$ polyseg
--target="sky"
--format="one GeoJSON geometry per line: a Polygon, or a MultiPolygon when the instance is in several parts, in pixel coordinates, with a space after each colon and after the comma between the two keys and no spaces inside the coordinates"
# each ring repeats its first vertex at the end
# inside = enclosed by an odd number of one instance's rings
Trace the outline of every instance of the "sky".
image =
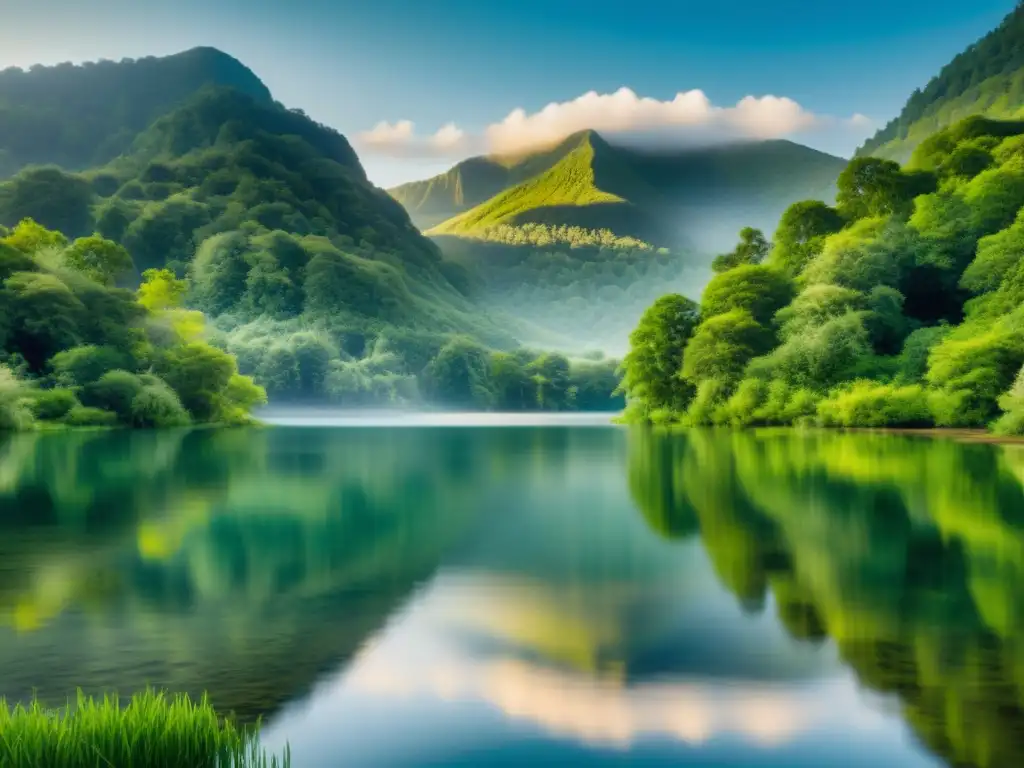
{"type": "Polygon", "coordinates": [[[668,141],[692,145],[731,138],[788,138],[840,156],[849,156],[861,142],[898,113],[913,88],[922,87],[951,58],[996,25],[1015,5],[1014,0],[680,0],[673,2],[594,0],[179,0],[0,0],[0,67],[170,54],[200,45],[218,47],[250,66],[281,102],[341,131],[352,141],[371,179],[382,187],[430,176],[473,154],[521,150],[587,127],[613,134],[653,132],[668,141]]]}

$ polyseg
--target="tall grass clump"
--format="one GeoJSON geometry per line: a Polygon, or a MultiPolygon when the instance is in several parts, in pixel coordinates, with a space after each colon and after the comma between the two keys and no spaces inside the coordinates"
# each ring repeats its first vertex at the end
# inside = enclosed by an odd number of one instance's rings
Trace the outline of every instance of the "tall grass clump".
{"type": "Polygon", "coordinates": [[[267,756],[259,746],[257,729],[241,729],[230,720],[218,716],[205,695],[196,703],[183,693],[172,696],[151,689],[135,695],[125,707],[115,695],[93,700],[79,691],[75,702],[58,711],[47,709],[38,701],[12,707],[0,698],[0,765],[10,768],[287,768],[291,761],[287,748],[283,757],[267,756]]]}

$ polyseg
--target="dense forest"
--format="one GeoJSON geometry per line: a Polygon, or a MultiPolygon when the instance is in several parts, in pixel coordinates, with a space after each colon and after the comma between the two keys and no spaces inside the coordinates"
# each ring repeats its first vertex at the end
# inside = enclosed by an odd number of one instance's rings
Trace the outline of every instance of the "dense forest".
{"type": "Polygon", "coordinates": [[[858,153],[902,161],[907,161],[918,144],[934,133],[968,116],[979,115],[1003,119],[1020,117],[1024,100],[1024,3],[1019,2],[1015,10],[1008,15],[998,27],[954,58],[922,89],[915,90],[899,115],[878,132],[862,146],[858,153]]]}
{"type": "Polygon", "coordinates": [[[744,229],[737,249],[714,260],[716,273],[698,304],[680,295],[664,295],[649,308],[631,336],[631,349],[623,363],[629,418],[642,421],[743,426],[810,423],[847,427],[992,427],[1001,433],[1024,434],[1024,217],[1024,124],[973,117],[939,132],[917,147],[910,169],[880,158],[855,157],[840,176],[835,207],[814,200],[795,203],[784,214],[770,244],[759,230],[744,229]]]}
{"type": "Polygon", "coordinates": [[[234,358],[204,341],[203,314],[182,308],[186,285],[167,270],[147,270],[137,292],[114,287],[115,279],[132,265],[125,248],[99,236],[87,236],[72,241],[27,219],[10,231],[0,231],[0,430],[29,429],[37,422],[79,426],[168,427],[207,422],[234,424],[247,422],[250,409],[266,400],[263,389],[238,372],[234,358]]]}
{"type": "MultiPolygon", "coordinates": [[[[354,151],[342,135],[272,101],[256,78],[231,58],[202,50],[164,59],[96,66],[110,78],[63,67],[6,72],[0,79],[0,102],[19,113],[66,123],[56,92],[76,84],[98,102],[111,102],[111,82],[127,88],[155,70],[170,84],[163,103],[136,102],[136,112],[114,111],[103,119],[120,121],[118,130],[133,132],[149,111],[175,105],[135,134],[123,152],[101,165],[71,172],[97,158],[68,149],[88,143],[89,131],[115,130],[113,126],[81,125],[75,135],[27,146],[26,132],[0,137],[0,145],[20,170],[0,185],[0,224],[14,233],[43,231],[70,254],[82,243],[96,242],[119,253],[119,273],[105,277],[110,287],[134,288],[156,273],[180,286],[182,307],[206,316],[202,341],[236,359],[241,374],[253,377],[274,402],[330,402],[345,406],[429,403],[451,407],[531,409],[617,407],[615,360],[580,359],[519,348],[516,321],[470,297],[472,281],[464,266],[443,259],[438,247],[415,229],[400,204],[369,182],[354,151]],[[171,97],[199,84],[203,86],[179,103],[171,97]],[[32,82],[48,98],[27,93],[32,82]],[[245,87],[223,87],[234,78],[245,87]]],[[[46,357],[22,365],[21,330],[10,330],[1,348],[19,388],[49,389],[57,373],[46,357]]],[[[74,255],[27,253],[37,268],[66,271],[74,255]]],[[[15,280],[23,265],[12,264],[3,281],[15,280]]],[[[142,371],[147,360],[132,361],[142,371]]]]}

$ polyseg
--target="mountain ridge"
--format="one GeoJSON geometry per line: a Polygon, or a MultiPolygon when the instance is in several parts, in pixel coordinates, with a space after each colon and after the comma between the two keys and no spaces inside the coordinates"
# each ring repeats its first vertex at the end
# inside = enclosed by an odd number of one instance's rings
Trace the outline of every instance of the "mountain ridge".
{"type": "Polygon", "coordinates": [[[573,133],[550,148],[517,156],[507,171],[498,170],[495,156],[471,157],[438,176],[388,189],[388,193],[405,206],[415,224],[431,236],[453,236],[485,240],[498,228],[532,225],[612,231],[616,236],[641,239],[656,247],[694,247],[703,250],[721,247],[743,224],[727,212],[731,206],[743,210],[743,217],[771,230],[787,204],[811,197],[833,197],[834,183],[846,160],[785,140],[753,141],[683,149],[645,148],[611,142],[592,129],[573,133]],[[712,238],[702,238],[697,228],[711,204],[729,229],[712,238]],[[477,184],[473,196],[465,194],[471,175],[488,172],[487,184],[477,184]],[[504,181],[504,186],[487,198],[479,199],[504,181]],[[691,231],[681,236],[680,225],[691,231]]]}
{"type": "Polygon", "coordinates": [[[909,160],[915,148],[927,137],[970,116],[979,115],[996,119],[1012,119],[1024,115],[1024,1],[1020,1],[999,25],[953,58],[921,89],[916,89],[907,100],[899,115],[887,124],[857,150],[857,156],[872,155],[904,163],[909,160]]]}

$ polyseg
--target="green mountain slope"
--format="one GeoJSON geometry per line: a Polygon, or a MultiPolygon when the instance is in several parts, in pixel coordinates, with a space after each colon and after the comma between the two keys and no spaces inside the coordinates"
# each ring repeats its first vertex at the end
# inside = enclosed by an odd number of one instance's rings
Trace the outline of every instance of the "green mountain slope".
{"type": "Polygon", "coordinates": [[[562,143],[575,145],[551,167],[528,180],[508,189],[484,203],[429,230],[429,235],[453,235],[486,240],[494,227],[533,224],[575,227],[594,230],[608,229],[620,236],[659,241],[654,222],[649,220],[642,204],[652,200],[657,193],[634,174],[628,162],[593,131],[585,131],[562,143]]]}
{"type": "Polygon", "coordinates": [[[467,297],[464,270],[442,261],[439,248],[415,228],[399,202],[369,182],[354,150],[342,135],[264,96],[207,84],[132,136],[124,152],[107,164],[69,171],[60,142],[45,143],[34,159],[52,165],[27,167],[0,185],[0,232],[28,217],[71,238],[98,234],[125,247],[132,258],[135,282],[146,269],[167,269],[190,282],[185,304],[212,318],[211,340],[237,356],[240,369],[265,384],[272,399],[334,400],[345,404],[417,400],[419,380],[430,361],[457,335],[500,350],[516,346],[507,321],[498,321],[467,297]]]}
{"type": "Polygon", "coordinates": [[[271,93],[255,74],[235,59],[214,48],[197,48],[167,57],[133,60],[92,62],[79,66],[64,64],[52,67],[36,66],[27,71],[11,67],[0,72],[0,177],[9,176],[28,164],[52,163],[75,170],[104,164],[128,149],[137,134],[155,120],[208,84],[231,87],[263,103],[271,103],[271,93]]]}
{"type": "Polygon", "coordinates": [[[749,142],[716,147],[669,151],[612,145],[592,130],[571,135],[552,150],[521,157],[504,172],[505,186],[487,200],[473,202],[502,181],[501,167],[492,158],[472,158],[439,177],[390,190],[391,194],[406,206],[415,221],[432,236],[448,236],[513,243],[551,241],[580,244],[580,239],[607,244],[619,237],[633,247],[638,239],[652,246],[688,249],[708,253],[728,246],[741,226],[752,223],[771,232],[783,210],[792,202],[811,197],[831,198],[844,160],[786,141],[749,142]],[[472,196],[466,194],[470,170],[482,181],[484,168],[490,169],[485,183],[475,186],[472,196]],[[534,171],[534,175],[515,181],[515,177],[534,171]],[[530,234],[538,228],[544,227],[543,235],[530,234]],[[447,213],[450,218],[433,223],[447,213]]]}
{"type": "Polygon", "coordinates": [[[906,162],[920,143],[930,135],[969,116],[980,114],[993,118],[1015,118],[1024,115],[1024,3],[1020,3],[997,28],[959,54],[934,77],[923,90],[916,90],[908,100],[900,114],[860,148],[858,155],[871,155],[906,162]]]}
{"type": "Polygon", "coordinates": [[[504,190],[548,170],[568,154],[576,150],[584,134],[574,134],[551,147],[522,154],[472,157],[453,166],[449,171],[426,180],[407,183],[387,191],[404,206],[417,226],[426,230],[499,194],[504,190]]]}

